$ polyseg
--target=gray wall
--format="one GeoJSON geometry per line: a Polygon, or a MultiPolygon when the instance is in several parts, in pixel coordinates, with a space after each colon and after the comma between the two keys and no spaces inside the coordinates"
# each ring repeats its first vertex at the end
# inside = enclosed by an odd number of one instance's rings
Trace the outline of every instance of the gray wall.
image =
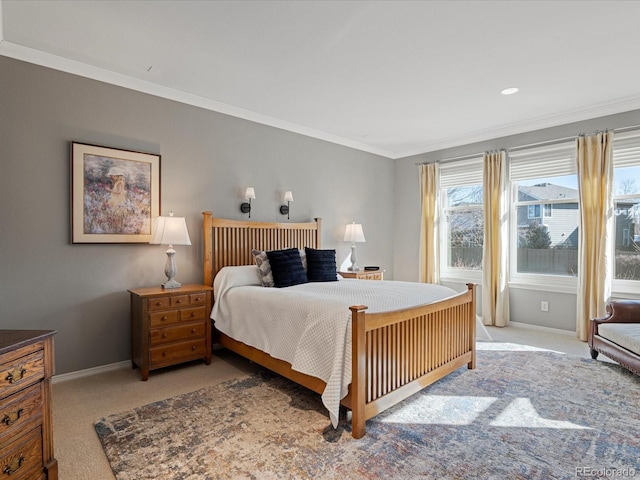
{"type": "Polygon", "coordinates": [[[212,210],[218,217],[246,218],[239,210],[245,187],[254,186],[258,198],[253,204],[252,221],[287,221],[278,211],[285,190],[293,190],[291,221],[305,221],[318,216],[323,217],[323,248],[337,248],[339,262],[349,257],[350,247],[342,241],[346,222],[362,222],[367,242],[358,246],[358,264],[381,264],[390,279],[393,275],[393,233],[389,226],[393,215],[394,161],[296,134],[0,56],[0,249],[3,253],[0,287],[0,328],[56,329],[56,370],[58,374],[129,360],[129,296],[126,289],[158,285],[164,281],[165,247],[146,245],[73,245],[70,241],[69,145],[71,141],[161,154],[161,210],[186,217],[193,246],[177,246],[178,281],[202,283],[202,242],[201,211],[212,210]]]}
{"type": "MultiPolygon", "coordinates": [[[[438,160],[479,153],[488,150],[514,147],[575,136],[584,133],[591,133],[597,130],[621,128],[640,124],[640,110],[602,117],[595,119],[491,140],[399,159],[395,161],[395,175],[394,276],[395,280],[418,281],[418,264],[420,213],[420,194],[417,163],[438,160]]],[[[529,290],[512,289],[510,297],[511,321],[571,331],[575,331],[576,295],[529,290]],[[540,312],[540,303],[543,300],[549,301],[549,312],[540,312]]]]}

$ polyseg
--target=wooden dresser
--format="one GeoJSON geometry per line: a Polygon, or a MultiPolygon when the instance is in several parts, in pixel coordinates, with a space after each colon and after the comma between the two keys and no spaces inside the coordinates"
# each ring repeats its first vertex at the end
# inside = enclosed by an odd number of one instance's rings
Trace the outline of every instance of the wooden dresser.
{"type": "Polygon", "coordinates": [[[383,280],[383,276],[384,270],[379,269],[377,270],[370,270],[348,271],[343,271],[337,272],[344,278],[350,278],[364,280],[383,280]]]}
{"type": "Polygon", "coordinates": [[[212,288],[204,285],[186,285],[173,289],[157,287],[129,290],[131,297],[131,334],[132,366],[141,368],[143,382],[148,379],[149,371],[160,368],[202,358],[208,366],[211,362],[211,321],[209,317],[212,306],[212,288]]]}
{"type": "Polygon", "coordinates": [[[53,454],[53,440],[51,394],[51,378],[53,374],[53,336],[56,331],[32,330],[0,330],[0,478],[27,480],[58,479],[58,466],[53,454]]]}

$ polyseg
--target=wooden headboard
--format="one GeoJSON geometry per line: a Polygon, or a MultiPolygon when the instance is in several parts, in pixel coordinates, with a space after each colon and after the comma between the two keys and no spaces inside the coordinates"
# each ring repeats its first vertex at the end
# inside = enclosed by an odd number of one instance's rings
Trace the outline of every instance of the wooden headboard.
{"type": "Polygon", "coordinates": [[[204,244],[203,259],[204,281],[205,285],[213,285],[213,279],[219,270],[226,266],[250,265],[255,263],[251,250],[273,250],[285,248],[320,248],[321,228],[321,218],[316,218],[314,222],[302,223],[278,223],[256,222],[214,218],[211,211],[204,211],[203,216],[203,224],[204,244]]]}

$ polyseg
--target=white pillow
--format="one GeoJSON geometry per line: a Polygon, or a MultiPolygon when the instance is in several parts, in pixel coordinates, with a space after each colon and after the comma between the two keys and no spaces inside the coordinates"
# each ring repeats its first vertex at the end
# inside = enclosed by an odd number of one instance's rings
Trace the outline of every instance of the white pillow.
{"type": "Polygon", "coordinates": [[[228,266],[223,268],[216,274],[213,285],[214,291],[214,298],[219,298],[219,295],[230,288],[241,286],[261,286],[261,281],[258,269],[255,265],[249,265],[247,266],[228,266]]]}

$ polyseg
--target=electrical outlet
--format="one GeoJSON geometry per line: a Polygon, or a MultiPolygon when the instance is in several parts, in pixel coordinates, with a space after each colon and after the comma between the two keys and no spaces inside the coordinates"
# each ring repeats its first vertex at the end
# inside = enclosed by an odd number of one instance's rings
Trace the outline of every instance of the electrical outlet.
{"type": "Polygon", "coordinates": [[[541,301],[541,311],[546,312],[550,311],[549,310],[549,303],[546,301],[541,301]]]}

